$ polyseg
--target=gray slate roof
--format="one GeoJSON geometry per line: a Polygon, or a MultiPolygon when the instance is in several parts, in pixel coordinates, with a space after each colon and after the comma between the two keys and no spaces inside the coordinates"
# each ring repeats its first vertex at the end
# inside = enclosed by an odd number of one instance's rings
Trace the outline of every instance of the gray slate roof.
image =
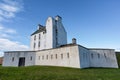
{"type": "Polygon", "coordinates": [[[31,36],[40,32],[46,31],[46,27],[39,27],[39,29],[35,31],[35,32],[31,34],[31,36]]]}

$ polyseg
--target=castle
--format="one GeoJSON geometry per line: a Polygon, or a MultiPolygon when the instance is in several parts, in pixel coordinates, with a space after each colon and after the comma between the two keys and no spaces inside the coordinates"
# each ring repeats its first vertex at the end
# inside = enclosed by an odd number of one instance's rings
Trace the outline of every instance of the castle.
{"type": "Polygon", "coordinates": [[[67,33],[62,23],[62,18],[59,16],[54,17],[56,18],[48,17],[48,18],[45,26],[40,25],[39,23],[38,28],[33,34],[31,34],[30,46],[31,50],[29,51],[8,51],[4,53],[4,58],[2,67],[3,66],[17,66],[15,67],[22,66],[29,66],[36,65],[53,66],[59,66],[68,67],[81,68],[98,67],[119,68],[118,67],[118,66],[114,49],[106,49],[96,48],[90,49],[76,43],[76,39],[74,38],[72,39],[72,43],[68,44],[67,43],[67,33]]]}

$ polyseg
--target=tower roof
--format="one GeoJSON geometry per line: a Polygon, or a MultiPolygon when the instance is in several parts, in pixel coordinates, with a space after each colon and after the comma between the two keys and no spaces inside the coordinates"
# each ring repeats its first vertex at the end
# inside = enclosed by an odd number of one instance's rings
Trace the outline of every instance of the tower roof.
{"type": "Polygon", "coordinates": [[[46,27],[41,27],[33,33],[32,32],[31,36],[40,32],[46,31],[46,27]]]}

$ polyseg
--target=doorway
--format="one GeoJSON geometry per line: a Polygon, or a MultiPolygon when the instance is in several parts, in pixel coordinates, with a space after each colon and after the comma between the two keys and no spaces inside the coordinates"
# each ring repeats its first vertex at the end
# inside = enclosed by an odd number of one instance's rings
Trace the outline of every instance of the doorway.
{"type": "Polygon", "coordinates": [[[25,66],[25,57],[20,57],[19,60],[19,64],[18,65],[19,67],[24,66],[25,66]]]}

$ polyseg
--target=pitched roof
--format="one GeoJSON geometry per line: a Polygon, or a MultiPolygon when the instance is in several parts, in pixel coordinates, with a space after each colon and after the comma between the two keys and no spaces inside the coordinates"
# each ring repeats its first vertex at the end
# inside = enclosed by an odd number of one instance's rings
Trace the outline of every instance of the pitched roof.
{"type": "Polygon", "coordinates": [[[31,36],[40,32],[46,31],[46,27],[39,27],[39,29],[35,31],[35,32],[31,34],[31,36]]]}

